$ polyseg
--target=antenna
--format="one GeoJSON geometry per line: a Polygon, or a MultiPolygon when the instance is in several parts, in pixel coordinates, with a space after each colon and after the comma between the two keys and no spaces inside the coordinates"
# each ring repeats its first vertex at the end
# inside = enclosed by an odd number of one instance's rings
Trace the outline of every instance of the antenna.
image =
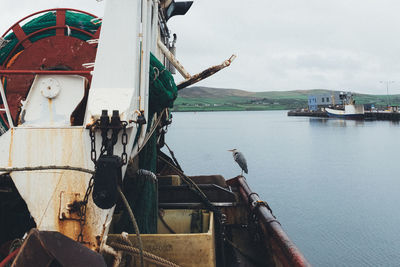
{"type": "Polygon", "coordinates": [[[389,84],[393,83],[396,81],[391,81],[387,80],[389,81],[380,81],[380,83],[382,83],[386,84],[387,96],[387,106],[389,109],[390,105],[389,96],[388,90],[389,92],[389,84]]]}

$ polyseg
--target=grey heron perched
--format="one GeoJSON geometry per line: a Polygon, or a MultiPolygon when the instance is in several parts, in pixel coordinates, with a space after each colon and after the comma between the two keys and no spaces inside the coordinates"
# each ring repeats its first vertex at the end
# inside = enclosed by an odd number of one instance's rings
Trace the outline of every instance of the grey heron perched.
{"type": "Polygon", "coordinates": [[[247,163],[245,158],[243,154],[244,153],[242,153],[236,149],[231,149],[233,150],[227,150],[233,153],[233,157],[234,159],[238,164],[241,168],[242,170],[241,174],[243,177],[243,171],[247,174],[248,172],[247,163]]]}

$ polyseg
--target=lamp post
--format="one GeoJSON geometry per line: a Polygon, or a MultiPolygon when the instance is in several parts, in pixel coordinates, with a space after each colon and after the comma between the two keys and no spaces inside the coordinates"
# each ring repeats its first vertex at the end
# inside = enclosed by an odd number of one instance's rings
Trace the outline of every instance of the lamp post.
{"type": "Polygon", "coordinates": [[[380,83],[382,83],[386,84],[387,96],[387,105],[388,109],[390,105],[389,99],[389,95],[388,92],[389,88],[389,84],[394,83],[394,81],[380,81],[380,83]]]}

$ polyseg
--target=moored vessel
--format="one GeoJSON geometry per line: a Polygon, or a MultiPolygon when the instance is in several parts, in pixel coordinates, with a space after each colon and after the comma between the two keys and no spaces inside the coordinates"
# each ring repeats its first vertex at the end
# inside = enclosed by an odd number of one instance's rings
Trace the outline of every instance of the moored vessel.
{"type": "Polygon", "coordinates": [[[346,93],[348,94],[341,94],[340,97],[343,101],[343,105],[342,108],[324,108],[327,113],[329,117],[343,118],[348,119],[364,119],[364,105],[355,104],[355,102],[351,93],[346,93]]]}

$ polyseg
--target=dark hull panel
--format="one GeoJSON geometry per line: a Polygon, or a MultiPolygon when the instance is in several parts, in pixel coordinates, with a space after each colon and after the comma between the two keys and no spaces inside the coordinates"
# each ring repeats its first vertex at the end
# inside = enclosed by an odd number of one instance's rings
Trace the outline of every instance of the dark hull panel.
{"type": "Polygon", "coordinates": [[[350,119],[360,119],[358,120],[364,119],[365,115],[363,114],[350,114],[342,115],[334,114],[327,112],[329,113],[327,113],[329,117],[335,118],[350,119]]]}
{"type": "Polygon", "coordinates": [[[271,260],[275,266],[310,266],[307,260],[296,246],[290,239],[283,229],[279,222],[272,213],[272,211],[267,203],[260,199],[257,193],[253,192],[248,185],[245,178],[242,175],[227,181],[228,185],[235,186],[239,189],[240,196],[243,202],[247,204],[247,208],[250,213],[254,213],[258,219],[258,223],[261,231],[259,233],[262,237],[265,247],[270,250],[271,260]]]}

